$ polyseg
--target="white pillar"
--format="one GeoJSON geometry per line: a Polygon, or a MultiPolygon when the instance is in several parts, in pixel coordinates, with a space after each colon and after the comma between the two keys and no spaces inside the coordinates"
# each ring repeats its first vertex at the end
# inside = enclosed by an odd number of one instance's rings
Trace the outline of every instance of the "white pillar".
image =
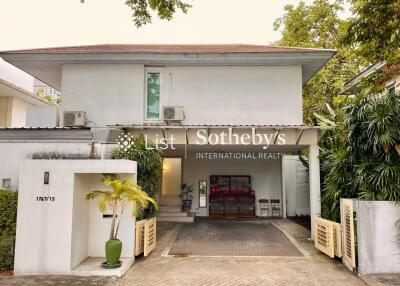
{"type": "Polygon", "coordinates": [[[285,156],[283,156],[281,160],[281,181],[282,199],[282,216],[283,218],[287,218],[287,214],[286,189],[286,181],[285,162],[285,156]]]}
{"type": "Polygon", "coordinates": [[[320,217],[321,213],[321,202],[320,179],[320,173],[319,150],[319,145],[309,145],[309,175],[310,197],[310,204],[311,226],[311,239],[314,240],[315,230],[315,225],[314,227],[316,217],[320,217]]]}

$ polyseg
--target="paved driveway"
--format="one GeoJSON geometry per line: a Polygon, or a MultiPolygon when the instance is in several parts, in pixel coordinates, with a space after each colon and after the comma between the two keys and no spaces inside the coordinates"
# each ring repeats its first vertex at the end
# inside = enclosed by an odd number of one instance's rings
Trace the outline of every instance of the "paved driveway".
{"type": "MultiPolygon", "coordinates": [[[[168,256],[168,252],[172,249],[181,229],[182,231],[181,239],[187,235],[195,244],[196,238],[190,238],[189,229],[194,228],[197,232],[191,233],[201,240],[210,236],[213,231],[218,232],[226,241],[231,228],[233,236],[244,235],[247,240],[243,240],[242,247],[248,249],[254,239],[259,240],[262,235],[273,240],[278,249],[287,246],[287,241],[283,243],[276,240],[277,237],[265,232],[277,230],[271,227],[266,221],[247,223],[243,226],[237,222],[229,222],[221,227],[218,223],[212,222],[196,230],[197,225],[185,226],[174,223],[158,223],[157,230],[158,234],[157,247],[153,253],[147,258],[138,258],[133,266],[122,279],[94,277],[44,276],[0,278],[0,285],[81,285],[88,285],[109,286],[113,285],[140,286],[174,285],[203,286],[249,285],[260,286],[266,285],[271,286],[329,286],[333,285],[348,286],[367,285],[347,270],[339,260],[331,259],[315,250],[312,242],[307,239],[310,235],[308,230],[290,220],[276,220],[276,226],[296,240],[291,242],[296,243],[310,255],[303,255],[287,256],[245,256],[211,257],[203,256],[189,257],[174,257],[168,256]],[[198,233],[205,227],[212,231],[208,233],[198,233]],[[246,230],[243,234],[237,229],[239,226],[246,230]]],[[[217,245],[222,245],[217,240],[217,245]]]]}
{"type": "MultiPolygon", "coordinates": [[[[289,286],[293,285],[315,286],[319,285],[324,286],[338,285],[343,286],[350,286],[366,285],[361,280],[347,270],[339,260],[331,259],[315,250],[313,243],[307,239],[310,235],[308,230],[288,220],[278,220],[274,222],[298,242],[302,248],[308,252],[309,256],[269,257],[240,257],[236,256],[226,257],[208,257],[204,256],[188,257],[168,257],[169,250],[173,248],[174,242],[179,235],[179,231],[183,226],[183,232],[189,228],[179,224],[169,223],[158,223],[158,241],[157,249],[148,258],[138,258],[135,264],[119,282],[123,285],[143,285],[183,285],[198,286],[253,285],[258,286],[267,285],[272,286],[276,285],[289,286]]],[[[266,221],[256,223],[266,224],[266,221]]]]}
{"type": "Polygon", "coordinates": [[[182,226],[176,239],[168,254],[180,256],[285,256],[299,257],[304,256],[289,239],[273,224],[263,224],[229,221],[200,221],[194,224],[186,224],[182,226]]]}

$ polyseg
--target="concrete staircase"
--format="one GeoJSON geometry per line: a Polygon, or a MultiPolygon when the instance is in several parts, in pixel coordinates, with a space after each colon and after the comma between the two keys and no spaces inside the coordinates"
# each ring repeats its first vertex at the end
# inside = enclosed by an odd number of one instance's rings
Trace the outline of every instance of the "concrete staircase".
{"type": "Polygon", "coordinates": [[[188,212],[183,212],[182,210],[182,206],[180,205],[174,205],[168,204],[170,205],[161,205],[160,208],[160,215],[157,219],[157,221],[182,222],[180,223],[193,223],[194,221],[194,216],[192,213],[188,212]]]}

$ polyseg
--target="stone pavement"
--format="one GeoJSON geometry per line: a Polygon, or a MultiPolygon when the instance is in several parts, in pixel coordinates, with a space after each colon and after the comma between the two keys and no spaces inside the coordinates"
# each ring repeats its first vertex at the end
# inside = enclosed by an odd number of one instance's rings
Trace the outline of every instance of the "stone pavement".
{"type": "Polygon", "coordinates": [[[251,223],[239,221],[207,221],[201,220],[193,224],[184,224],[181,228],[174,244],[169,252],[170,255],[190,256],[304,256],[286,237],[282,232],[271,224],[265,224],[251,223]]]}
{"type": "MultiPolygon", "coordinates": [[[[329,286],[333,285],[348,286],[357,286],[366,285],[363,281],[347,270],[339,260],[331,259],[317,251],[314,247],[312,242],[308,240],[309,231],[289,220],[278,220],[274,222],[296,239],[299,244],[311,255],[300,257],[191,257],[164,257],[176,238],[182,225],[171,223],[158,223],[158,244],[156,249],[148,258],[138,258],[135,264],[120,281],[122,285],[130,286],[137,285],[143,286],[150,285],[158,285],[223,286],[227,285],[284,286],[329,286]]],[[[268,223],[262,221],[256,223],[268,223]]]]}
{"type": "Polygon", "coordinates": [[[0,285],[3,286],[115,286],[120,285],[116,277],[102,277],[94,276],[88,277],[66,276],[18,276],[16,277],[0,277],[0,285]]]}
{"type": "Polygon", "coordinates": [[[394,273],[390,274],[380,274],[368,275],[361,278],[370,286],[400,286],[400,273],[394,273]]]}
{"type": "MultiPolygon", "coordinates": [[[[51,276],[35,276],[0,278],[0,286],[28,285],[52,286],[71,285],[97,285],[101,286],[122,285],[130,286],[163,285],[172,286],[177,285],[204,286],[249,285],[261,286],[265,285],[274,286],[329,286],[333,285],[346,286],[357,286],[366,285],[363,281],[347,270],[339,260],[331,259],[317,251],[314,247],[312,242],[307,239],[309,231],[289,220],[276,220],[275,223],[282,229],[293,237],[309,255],[304,256],[272,257],[200,257],[168,257],[167,255],[177,236],[182,225],[175,223],[157,223],[157,247],[151,255],[145,258],[139,257],[134,265],[122,279],[95,277],[51,276]]],[[[267,221],[256,221],[260,224],[267,224],[267,221]]]]}

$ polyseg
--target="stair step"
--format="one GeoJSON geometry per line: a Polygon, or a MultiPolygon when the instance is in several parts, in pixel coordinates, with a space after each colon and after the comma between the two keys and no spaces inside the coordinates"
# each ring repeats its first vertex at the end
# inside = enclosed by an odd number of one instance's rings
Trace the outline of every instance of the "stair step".
{"type": "Polygon", "coordinates": [[[173,216],[175,217],[170,216],[164,217],[166,216],[159,216],[157,219],[157,221],[175,222],[188,223],[193,223],[194,221],[194,216],[173,216]]]}
{"type": "Polygon", "coordinates": [[[166,211],[168,212],[161,211],[160,214],[160,216],[164,217],[168,217],[181,216],[179,217],[189,216],[189,213],[185,212],[178,212],[166,211]]]}
{"type": "Polygon", "coordinates": [[[163,212],[180,212],[182,211],[182,207],[180,206],[169,206],[161,205],[160,207],[160,211],[163,212]]]}

